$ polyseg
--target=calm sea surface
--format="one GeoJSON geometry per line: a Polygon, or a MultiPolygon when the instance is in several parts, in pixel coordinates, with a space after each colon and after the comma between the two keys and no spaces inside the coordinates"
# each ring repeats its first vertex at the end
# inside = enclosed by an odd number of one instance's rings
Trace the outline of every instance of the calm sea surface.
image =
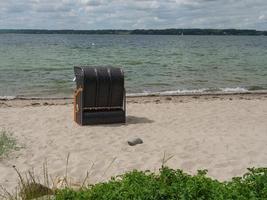
{"type": "Polygon", "coordinates": [[[128,93],[182,93],[216,91],[228,91],[267,90],[267,36],[163,36],[129,35],[46,35],[0,34],[0,96],[67,97],[71,96],[74,86],[73,65],[107,65],[120,66],[124,69],[126,78],[126,88],[128,93]]]}

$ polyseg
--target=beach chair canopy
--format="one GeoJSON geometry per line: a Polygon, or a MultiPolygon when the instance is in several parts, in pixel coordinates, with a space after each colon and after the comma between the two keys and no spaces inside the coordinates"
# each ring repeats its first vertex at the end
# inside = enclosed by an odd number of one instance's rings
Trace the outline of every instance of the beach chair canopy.
{"type": "MultiPolygon", "coordinates": [[[[96,123],[108,123],[125,122],[125,98],[124,79],[124,75],[122,69],[118,68],[110,67],[103,67],[81,66],[78,67],[74,67],[74,71],[76,80],[75,105],[74,109],[77,116],[75,121],[81,124],[91,124],[90,122],[86,123],[89,120],[85,118],[96,117],[96,123]],[[118,117],[118,113],[115,111],[122,111],[121,113],[124,117],[119,120],[117,119],[107,119],[107,114],[112,118],[112,111],[114,115],[114,118],[118,117]]],[[[94,124],[94,119],[91,119],[93,125],[94,124]]]]}

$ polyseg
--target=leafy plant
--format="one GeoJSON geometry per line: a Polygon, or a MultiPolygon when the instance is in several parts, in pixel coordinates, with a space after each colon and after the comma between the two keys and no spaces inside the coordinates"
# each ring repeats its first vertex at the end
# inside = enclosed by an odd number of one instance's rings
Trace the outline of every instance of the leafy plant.
{"type": "Polygon", "coordinates": [[[67,171],[68,171],[69,153],[66,164],[66,171],[63,180],[64,182],[63,187],[54,187],[50,188],[47,166],[45,163],[43,167],[44,182],[40,185],[40,179],[36,177],[33,172],[28,172],[25,179],[18,170],[13,166],[19,177],[19,189],[16,195],[9,194],[4,188],[4,199],[11,200],[16,200],[20,199],[24,200],[37,199],[70,200],[267,200],[267,168],[248,168],[248,172],[241,177],[235,177],[228,181],[222,182],[207,176],[208,170],[198,170],[196,175],[191,175],[179,169],[175,170],[167,167],[164,164],[169,158],[164,155],[163,164],[161,168],[158,173],[153,173],[149,171],[140,171],[136,170],[111,178],[109,181],[92,185],[86,185],[86,180],[90,174],[87,173],[86,178],[82,184],[77,188],[73,188],[68,180],[67,171]]]}
{"type": "Polygon", "coordinates": [[[144,172],[135,170],[120,176],[114,177],[109,181],[105,183],[101,183],[94,185],[90,185],[77,191],[68,188],[56,191],[55,198],[57,200],[91,200],[95,199],[100,200],[123,200],[127,199],[136,200],[175,200],[179,199],[184,200],[233,200],[244,200],[249,199],[253,200],[260,199],[267,199],[267,168],[252,168],[242,177],[237,177],[227,182],[221,182],[207,177],[207,170],[199,170],[197,174],[193,176],[183,172],[182,170],[174,170],[167,167],[162,167],[159,174],[152,173],[148,171],[144,172]]]}

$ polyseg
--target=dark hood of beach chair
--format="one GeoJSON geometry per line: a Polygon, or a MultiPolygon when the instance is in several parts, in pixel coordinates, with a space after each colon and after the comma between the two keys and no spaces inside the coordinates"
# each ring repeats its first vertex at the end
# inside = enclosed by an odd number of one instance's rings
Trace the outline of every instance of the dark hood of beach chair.
{"type": "Polygon", "coordinates": [[[120,68],[108,67],[94,67],[82,66],[80,67],[74,67],[74,69],[76,80],[76,91],[80,91],[82,93],[78,96],[77,93],[75,98],[78,105],[78,110],[83,110],[88,116],[88,112],[94,112],[94,117],[97,110],[98,111],[106,111],[108,112],[118,110],[124,110],[125,102],[124,76],[123,72],[120,68]]]}

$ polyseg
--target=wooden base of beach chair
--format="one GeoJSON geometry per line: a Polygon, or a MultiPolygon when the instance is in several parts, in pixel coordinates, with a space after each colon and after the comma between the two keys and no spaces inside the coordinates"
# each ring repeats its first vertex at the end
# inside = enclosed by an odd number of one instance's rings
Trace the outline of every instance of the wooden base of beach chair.
{"type": "Polygon", "coordinates": [[[83,118],[81,125],[86,125],[103,124],[107,124],[120,123],[124,123],[126,122],[126,118],[125,113],[123,110],[116,110],[112,111],[111,110],[107,111],[89,112],[84,112],[83,115],[82,120],[83,118]]]}

